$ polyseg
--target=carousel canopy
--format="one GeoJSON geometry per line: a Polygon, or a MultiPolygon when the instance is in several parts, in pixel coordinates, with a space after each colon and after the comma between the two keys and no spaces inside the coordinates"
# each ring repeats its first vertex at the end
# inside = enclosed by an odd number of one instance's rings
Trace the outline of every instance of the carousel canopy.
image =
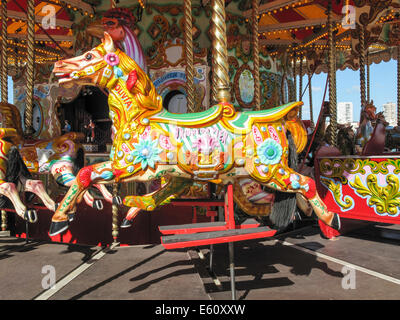
{"type": "MultiPolygon", "coordinates": [[[[259,27],[259,46],[272,56],[307,57],[313,64],[315,72],[327,71],[325,65],[328,33],[327,16],[328,0],[260,0],[257,16],[259,27]]],[[[337,54],[337,69],[343,69],[349,67],[355,70],[358,66],[360,26],[365,26],[367,33],[367,44],[370,55],[368,63],[386,61],[394,57],[393,47],[398,46],[400,0],[334,0],[332,4],[332,20],[335,36],[335,43],[337,54]]],[[[51,63],[63,57],[74,55],[77,49],[74,44],[79,34],[75,27],[84,21],[86,26],[95,20],[114,3],[119,7],[131,7],[134,2],[127,0],[52,0],[50,1],[35,1],[35,50],[37,63],[51,63]],[[48,16],[54,13],[54,22],[48,16]]],[[[9,58],[9,64],[13,65],[26,61],[27,13],[27,0],[7,0],[7,31],[9,58]]],[[[241,13],[251,25],[253,10],[251,0],[226,0],[227,13],[231,8],[231,1],[240,2],[241,13]]],[[[193,3],[200,4],[205,8],[211,6],[211,0],[194,0],[193,3]]],[[[134,3],[145,9],[146,1],[140,0],[134,3]]],[[[171,4],[169,0],[160,0],[157,4],[171,4]]]]}

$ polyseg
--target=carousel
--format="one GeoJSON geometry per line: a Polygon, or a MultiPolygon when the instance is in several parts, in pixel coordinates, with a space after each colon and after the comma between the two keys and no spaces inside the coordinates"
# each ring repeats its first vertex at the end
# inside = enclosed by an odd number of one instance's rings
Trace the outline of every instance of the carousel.
{"type": "MultiPolygon", "coordinates": [[[[267,238],[281,233],[302,217],[318,224],[323,238],[338,238],[347,220],[359,220],[399,224],[400,186],[399,129],[389,127],[382,114],[377,112],[370,91],[370,64],[400,58],[398,30],[400,5],[396,0],[344,1],[320,0],[273,1],[241,0],[185,0],[180,3],[162,1],[32,0],[1,1],[1,85],[0,123],[1,160],[0,164],[1,228],[18,237],[76,244],[117,245],[161,243],[166,250],[210,245],[211,255],[215,244],[229,243],[232,295],[235,299],[234,281],[233,242],[267,238]],[[357,131],[337,123],[336,72],[348,68],[360,73],[361,113],[357,131]],[[327,74],[324,98],[316,103],[312,96],[312,77],[322,72],[327,74]],[[302,119],[303,95],[309,89],[310,119],[302,119]],[[319,117],[313,117],[315,104],[319,117]]],[[[398,101],[400,107],[400,67],[398,63],[397,73],[398,101]]]]}

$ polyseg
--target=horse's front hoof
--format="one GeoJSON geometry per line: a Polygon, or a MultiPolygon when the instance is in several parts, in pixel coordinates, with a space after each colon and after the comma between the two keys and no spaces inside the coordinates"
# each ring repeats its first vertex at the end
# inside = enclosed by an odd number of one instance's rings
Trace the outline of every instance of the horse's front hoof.
{"type": "Polygon", "coordinates": [[[112,203],[114,205],[116,205],[121,206],[122,204],[122,200],[120,196],[115,196],[114,198],[113,196],[112,203]]]}
{"type": "Polygon", "coordinates": [[[130,220],[126,219],[124,219],[120,226],[122,228],[128,228],[128,227],[132,226],[132,222],[130,220]]]}
{"type": "Polygon", "coordinates": [[[68,219],[67,221],[63,221],[57,222],[52,221],[50,227],[49,234],[50,236],[54,236],[63,232],[68,229],[68,219]]]}
{"type": "Polygon", "coordinates": [[[98,200],[94,200],[93,207],[94,208],[98,210],[102,210],[103,208],[103,203],[102,201],[97,199],[98,200]]]}
{"type": "Polygon", "coordinates": [[[35,223],[39,220],[38,219],[37,213],[35,209],[29,209],[25,212],[24,217],[24,219],[31,223],[35,223]]]}
{"type": "Polygon", "coordinates": [[[338,214],[336,213],[334,213],[333,220],[332,218],[331,224],[330,226],[334,229],[336,230],[340,230],[341,224],[340,218],[338,214]]]}

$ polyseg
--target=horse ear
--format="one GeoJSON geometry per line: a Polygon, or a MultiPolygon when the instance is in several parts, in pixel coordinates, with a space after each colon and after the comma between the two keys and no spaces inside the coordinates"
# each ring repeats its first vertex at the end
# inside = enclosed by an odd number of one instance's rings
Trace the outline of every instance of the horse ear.
{"type": "Polygon", "coordinates": [[[108,34],[110,33],[104,32],[104,37],[103,44],[104,42],[104,47],[107,53],[116,52],[114,44],[112,37],[108,34]]]}

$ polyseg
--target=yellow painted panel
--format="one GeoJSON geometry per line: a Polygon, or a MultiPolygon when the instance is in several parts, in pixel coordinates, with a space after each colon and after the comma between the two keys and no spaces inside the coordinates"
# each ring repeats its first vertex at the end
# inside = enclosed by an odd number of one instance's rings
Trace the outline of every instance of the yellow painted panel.
{"type": "MultiPolygon", "coordinates": [[[[42,9],[45,5],[49,5],[49,3],[44,1],[42,2],[40,2],[35,8],[35,14],[40,16],[44,16],[45,15],[42,11],[42,9]]],[[[63,7],[57,5],[51,4],[55,9],[57,14],[57,12],[63,7]]]]}
{"type": "Polygon", "coordinates": [[[279,23],[280,22],[271,16],[273,15],[270,15],[266,14],[266,15],[261,17],[259,24],[259,27],[266,26],[266,25],[275,24],[279,23]]]}
{"type": "Polygon", "coordinates": [[[325,10],[327,10],[320,7],[321,6],[313,5],[308,5],[310,6],[306,6],[295,8],[294,10],[301,15],[306,19],[313,19],[324,18],[326,17],[325,10]]]}

